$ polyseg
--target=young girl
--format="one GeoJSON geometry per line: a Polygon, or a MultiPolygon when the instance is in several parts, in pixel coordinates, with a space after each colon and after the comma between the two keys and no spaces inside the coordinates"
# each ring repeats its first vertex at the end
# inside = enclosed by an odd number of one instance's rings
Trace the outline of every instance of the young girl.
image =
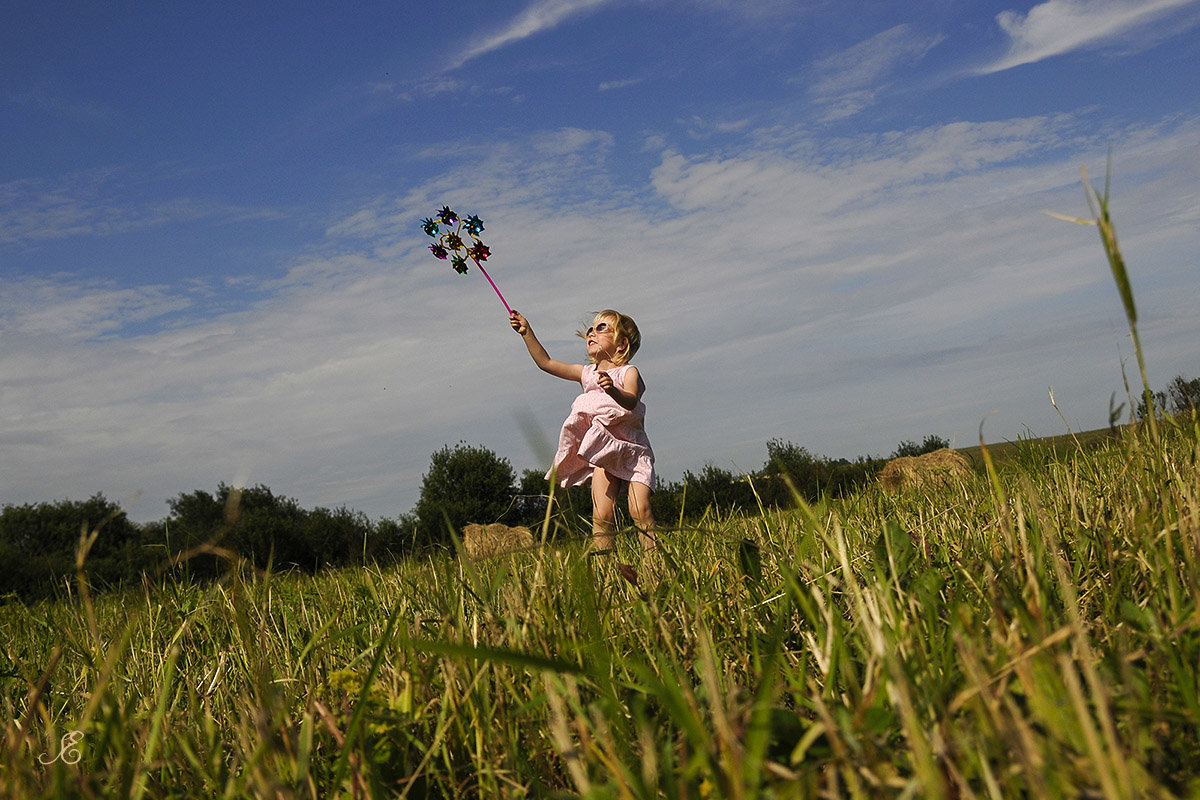
{"type": "Polygon", "coordinates": [[[643,425],[646,406],[640,401],[645,389],[637,368],[628,362],[640,347],[640,332],[632,319],[611,309],[597,313],[591,326],[579,335],[585,339],[589,364],[569,364],[551,358],[536,337],[526,318],[514,310],[509,318],[512,328],[522,337],[533,360],[542,371],[567,380],[580,382],[583,391],[576,399],[561,432],[552,472],[562,487],[578,486],[592,479],[594,545],[600,552],[612,550],[616,499],[622,486],[628,484],[628,509],[647,550],[655,545],[654,522],[649,502],[654,480],[654,456],[643,425]]]}

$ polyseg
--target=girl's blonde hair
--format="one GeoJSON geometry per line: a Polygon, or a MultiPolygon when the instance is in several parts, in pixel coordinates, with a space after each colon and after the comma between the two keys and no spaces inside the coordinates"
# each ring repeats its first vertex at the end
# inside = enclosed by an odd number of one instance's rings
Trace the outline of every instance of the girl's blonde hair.
{"type": "MultiPolygon", "coordinates": [[[[594,314],[593,319],[604,318],[613,322],[613,335],[614,343],[618,344],[618,349],[612,360],[618,367],[629,363],[640,347],[641,340],[640,331],[632,318],[626,315],[611,309],[605,309],[594,314]],[[625,348],[619,348],[621,339],[625,339],[625,348]]],[[[578,330],[577,335],[585,339],[587,338],[586,330],[578,330]]],[[[590,362],[594,360],[589,357],[590,362]]]]}

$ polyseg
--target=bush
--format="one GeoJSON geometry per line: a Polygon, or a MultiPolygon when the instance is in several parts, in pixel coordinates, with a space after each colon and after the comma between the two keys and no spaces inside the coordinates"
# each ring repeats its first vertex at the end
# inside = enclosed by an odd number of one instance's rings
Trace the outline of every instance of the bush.
{"type": "Polygon", "coordinates": [[[741,511],[750,511],[758,507],[753,488],[746,478],[710,464],[705,466],[698,475],[688,471],[684,473],[683,484],[685,488],[682,500],[684,517],[699,518],[710,507],[728,512],[741,511]]]}
{"type": "Polygon", "coordinates": [[[890,458],[909,457],[915,457],[941,449],[949,447],[949,441],[937,435],[931,434],[926,436],[920,445],[910,440],[901,441],[890,458]]]}
{"type": "Polygon", "coordinates": [[[423,476],[421,491],[415,510],[416,520],[415,545],[424,546],[449,542],[447,524],[456,530],[471,522],[485,524],[500,521],[510,512],[513,501],[515,475],[510,463],[486,448],[470,446],[462,442],[452,448],[448,445],[432,455],[429,471],[423,476]]]}
{"type": "Polygon", "coordinates": [[[814,455],[804,447],[778,439],[772,439],[767,443],[768,459],[761,472],[764,479],[761,492],[764,502],[772,506],[782,508],[790,507],[794,502],[792,488],[808,501],[815,501],[830,490],[830,464],[828,460],[814,455]]]}
{"type": "Polygon", "coordinates": [[[1181,414],[1195,409],[1200,408],[1200,378],[1188,379],[1181,375],[1177,375],[1168,387],[1167,393],[1170,398],[1174,411],[1181,414]]]}
{"type": "Polygon", "coordinates": [[[841,498],[846,497],[860,490],[873,481],[877,477],[885,462],[879,458],[869,457],[860,457],[852,461],[841,459],[829,462],[829,475],[828,479],[829,491],[832,496],[841,498]]]}
{"type": "Polygon", "coordinates": [[[76,553],[82,532],[98,532],[85,563],[85,574],[90,582],[102,588],[118,585],[137,578],[152,562],[153,556],[144,548],[140,529],[129,521],[119,506],[96,494],[88,500],[6,506],[0,513],[0,563],[7,566],[0,571],[0,595],[13,594],[27,602],[51,597],[57,594],[76,572],[76,553]]]}
{"type": "Polygon", "coordinates": [[[210,546],[230,551],[260,569],[296,567],[312,573],[324,567],[361,563],[364,557],[371,560],[388,554],[390,546],[397,545],[394,526],[372,526],[364,514],[343,508],[304,510],[295,499],[277,495],[263,484],[239,490],[221,483],[215,495],[201,490],[181,495],[168,502],[172,513],[162,527],[162,539],[173,554],[188,553],[182,572],[192,578],[207,579],[223,574],[227,568],[226,557],[212,552],[210,546]]]}
{"type": "Polygon", "coordinates": [[[1168,406],[1168,398],[1165,392],[1160,391],[1158,392],[1149,392],[1139,396],[1136,406],[1135,416],[1137,420],[1141,421],[1146,419],[1148,415],[1147,400],[1148,396],[1155,418],[1162,418],[1168,406]]]}

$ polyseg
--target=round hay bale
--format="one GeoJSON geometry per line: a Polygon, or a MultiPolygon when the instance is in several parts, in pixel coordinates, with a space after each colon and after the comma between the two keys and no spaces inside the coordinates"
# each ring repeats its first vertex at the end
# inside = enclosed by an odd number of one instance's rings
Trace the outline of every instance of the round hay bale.
{"type": "Polygon", "coordinates": [[[470,523],[462,529],[463,545],[469,557],[477,559],[492,557],[506,553],[531,547],[535,541],[529,528],[524,526],[510,527],[500,523],[485,525],[470,523]]]}
{"type": "Polygon", "coordinates": [[[877,477],[883,487],[892,491],[903,491],[919,487],[947,485],[970,475],[972,471],[970,462],[958,452],[947,448],[944,448],[918,456],[908,456],[896,458],[886,464],[877,477]]]}

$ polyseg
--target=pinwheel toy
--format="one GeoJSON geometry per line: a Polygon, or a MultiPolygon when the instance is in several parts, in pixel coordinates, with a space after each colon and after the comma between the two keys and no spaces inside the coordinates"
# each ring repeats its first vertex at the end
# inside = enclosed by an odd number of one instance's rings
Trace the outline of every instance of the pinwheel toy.
{"type": "Polygon", "coordinates": [[[491,254],[490,249],[480,240],[479,235],[484,229],[483,221],[475,215],[462,218],[448,206],[443,206],[434,217],[421,220],[424,233],[435,239],[435,243],[429,246],[431,253],[440,260],[449,260],[454,269],[460,274],[466,274],[468,270],[467,259],[472,260],[488,281],[506,309],[511,315],[511,309],[496,285],[482,264],[491,254]],[[470,245],[463,238],[464,232],[470,240],[470,245]]]}

